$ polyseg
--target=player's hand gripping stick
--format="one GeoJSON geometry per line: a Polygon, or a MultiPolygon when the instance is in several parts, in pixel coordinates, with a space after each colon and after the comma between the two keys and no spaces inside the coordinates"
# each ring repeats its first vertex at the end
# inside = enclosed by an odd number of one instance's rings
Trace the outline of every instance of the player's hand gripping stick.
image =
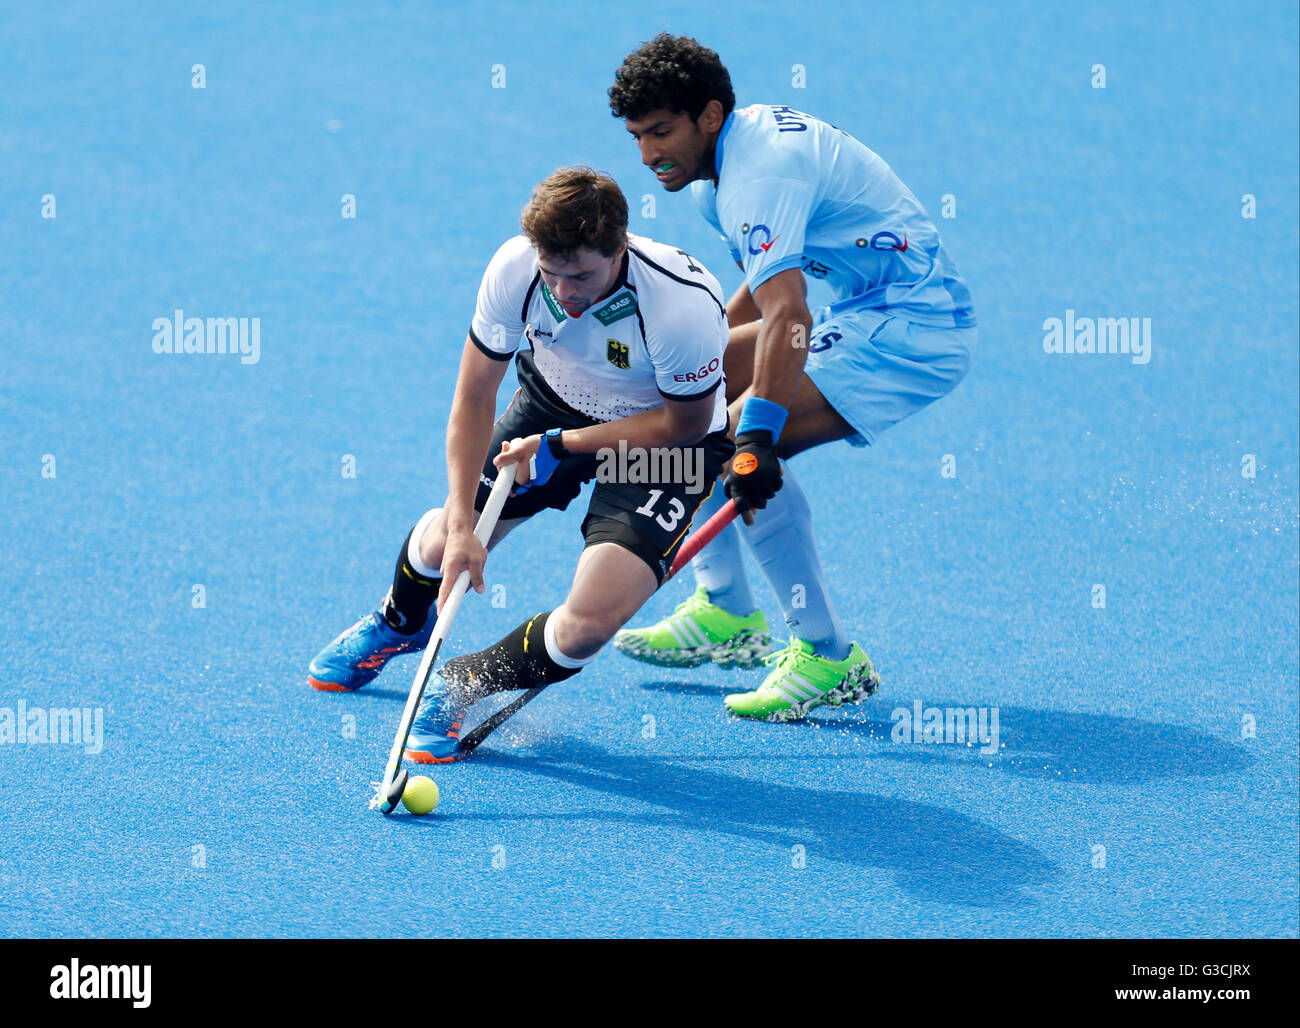
{"type": "MultiPolygon", "coordinates": [[[[436,659],[470,583],[470,572],[464,569],[457,577],[448,598],[444,604],[416,674],[386,766],[382,784],[372,803],[380,807],[384,814],[392,814],[401,800],[409,774],[400,766],[408,737],[436,659]]],[[[499,471],[490,494],[473,532],[483,545],[487,545],[514,482],[516,467],[512,463],[499,471]]]]}
{"type": "Polygon", "coordinates": [[[737,449],[732,458],[730,470],[723,481],[726,494],[738,504],[749,522],[748,511],[763,509],[780,488],[782,483],[782,471],[771,433],[764,429],[736,435],[737,449]]]}

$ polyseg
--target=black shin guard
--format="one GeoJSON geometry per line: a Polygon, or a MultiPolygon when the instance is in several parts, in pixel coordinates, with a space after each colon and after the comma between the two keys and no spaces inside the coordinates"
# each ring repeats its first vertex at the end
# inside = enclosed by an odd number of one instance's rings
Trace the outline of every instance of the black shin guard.
{"type": "Polygon", "coordinates": [[[494,692],[527,689],[551,684],[570,678],[582,668],[566,668],[554,662],[547,652],[544,637],[545,624],[552,612],[548,611],[537,615],[522,624],[502,640],[481,651],[452,659],[442,667],[442,674],[464,700],[475,701],[494,692]]]}
{"type": "Polygon", "coordinates": [[[437,597],[443,579],[426,577],[411,566],[408,552],[414,527],[403,544],[395,569],[393,584],[383,604],[382,614],[386,622],[397,632],[404,635],[413,635],[423,629],[437,597]]]}

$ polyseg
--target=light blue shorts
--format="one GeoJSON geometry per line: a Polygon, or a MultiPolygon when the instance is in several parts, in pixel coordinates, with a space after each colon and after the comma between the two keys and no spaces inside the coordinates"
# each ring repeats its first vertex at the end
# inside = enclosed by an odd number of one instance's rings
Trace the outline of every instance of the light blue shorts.
{"type": "Polygon", "coordinates": [[[805,370],[830,405],[858,432],[845,441],[861,447],[873,443],[881,432],[950,392],[967,374],[977,337],[976,327],[936,327],[919,324],[877,308],[857,308],[840,311],[824,306],[816,311],[805,370]]]}

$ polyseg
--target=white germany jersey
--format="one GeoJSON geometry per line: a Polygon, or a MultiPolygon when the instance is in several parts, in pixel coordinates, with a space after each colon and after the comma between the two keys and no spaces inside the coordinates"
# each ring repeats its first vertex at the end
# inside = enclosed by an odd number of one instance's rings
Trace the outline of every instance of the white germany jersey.
{"type": "Polygon", "coordinates": [[[568,406],[596,421],[610,421],[664,406],[663,397],[684,400],[715,396],[711,432],[726,428],[727,416],[722,366],[728,331],[722,289],[713,275],[684,252],[633,234],[614,290],[577,317],[566,315],[540,277],[536,251],[523,234],[503,243],[488,265],[480,287],[470,338],[483,353],[497,360],[508,360],[526,339],[536,369],[546,383],[568,406]]]}

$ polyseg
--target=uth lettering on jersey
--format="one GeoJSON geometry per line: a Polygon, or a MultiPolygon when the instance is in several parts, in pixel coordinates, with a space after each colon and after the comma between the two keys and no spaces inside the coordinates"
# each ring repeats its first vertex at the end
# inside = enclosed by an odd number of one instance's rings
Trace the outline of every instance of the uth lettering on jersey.
{"type": "Polygon", "coordinates": [[[809,130],[806,121],[808,116],[788,106],[778,106],[772,108],[773,115],[778,127],[778,132],[800,132],[809,130]]]}
{"type": "Polygon", "coordinates": [[[686,383],[695,382],[706,379],[714,372],[718,370],[720,363],[719,358],[715,358],[706,366],[702,366],[698,371],[681,373],[674,375],[674,381],[686,383]]]}

